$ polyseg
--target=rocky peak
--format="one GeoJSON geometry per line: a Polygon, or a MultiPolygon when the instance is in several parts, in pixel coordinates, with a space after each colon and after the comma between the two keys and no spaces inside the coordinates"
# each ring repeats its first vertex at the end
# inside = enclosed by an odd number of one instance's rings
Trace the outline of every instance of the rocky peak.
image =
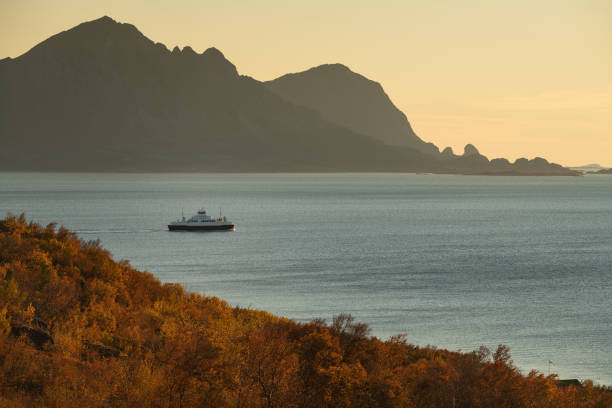
{"type": "Polygon", "coordinates": [[[226,59],[224,55],[221,51],[214,47],[210,47],[203,52],[202,55],[212,58],[226,59]]]}
{"type": "Polygon", "coordinates": [[[476,155],[480,155],[479,151],[478,150],[475,146],[471,144],[467,144],[464,148],[464,151],[463,156],[466,157],[476,155]]]}
{"type": "Polygon", "coordinates": [[[156,48],[155,44],[141,33],[134,25],[118,22],[107,16],[98,19],[82,23],[70,29],[57,34],[40,43],[18,58],[31,58],[38,59],[37,63],[46,64],[45,60],[51,58],[55,61],[60,61],[73,58],[77,60],[89,57],[98,58],[104,58],[115,55],[121,58],[131,54],[147,53],[156,48]]]}
{"type": "Polygon", "coordinates": [[[339,72],[343,73],[352,72],[347,66],[340,63],[332,63],[330,64],[323,64],[319,66],[313,68],[309,71],[315,72],[318,71],[335,72],[339,72]]]}
{"type": "Polygon", "coordinates": [[[184,48],[183,46],[182,53],[183,55],[192,56],[197,56],[198,54],[189,46],[185,46],[184,48]]]}
{"type": "Polygon", "coordinates": [[[236,68],[230,61],[226,59],[222,52],[213,47],[207,49],[203,53],[199,54],[189,46],[185,46],[181,49],[176,45],[172,50],[171,54],[176,57],[180,57],[180,59],[190,66],[195,67],[201,70],[212,72],[223,75],[234,76],[238,75],[236,68]]]}
{"type": "Polygon", "coordinates": [[[446,147],[441,153],[442,158],[447,159],[449,159],[455,157],[452,147],[446,147]]]}
{"type": "Polygon", "coordinates": [[[101,17],[98,19],[92,21],[89,23],[100,23],[104,24],[113,23],[117,23],[115,20],[110,17],[106,15],[102,17],[101,17]]]}

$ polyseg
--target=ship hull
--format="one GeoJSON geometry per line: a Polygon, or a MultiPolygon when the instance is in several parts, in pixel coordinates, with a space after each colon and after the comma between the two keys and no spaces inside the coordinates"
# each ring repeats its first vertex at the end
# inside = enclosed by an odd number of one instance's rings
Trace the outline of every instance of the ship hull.
{"type": "Polygon", "coordinates": [[[168,225],[168,229],[171,231],[211,231],[232,230],[236,229],[234,224],[225,224],[223,225],[209,225],[205,226],[181,225],[168,225]]]}

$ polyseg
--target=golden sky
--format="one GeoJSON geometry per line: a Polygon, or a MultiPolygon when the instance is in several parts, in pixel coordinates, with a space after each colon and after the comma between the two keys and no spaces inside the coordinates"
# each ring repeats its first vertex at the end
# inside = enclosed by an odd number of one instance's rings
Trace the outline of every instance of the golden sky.
{"type": "Polygon", "coordinates": [[[0,0],[0,57],[16,57],[51,35],[86,21],[108,15],[118,21],[133,23],[148,37],[169,47],[191,45],[198,53],[211,46],[219,48],[241,73],[262,80],[268,80],[289,72],[298,72],[319,64],[340,62],[371,79],[380,82],[398,108],[405,113],[419,136],[443,148],[448,145],[460,153],[466,143],[474,143],[486,156],[510,158],[542,156],[565,165],[596,163],[612,167],[612,0],[452,0],[410,1],[312,0],[304,1],[112,0],[101,1],[87,0],[0,0]]]}

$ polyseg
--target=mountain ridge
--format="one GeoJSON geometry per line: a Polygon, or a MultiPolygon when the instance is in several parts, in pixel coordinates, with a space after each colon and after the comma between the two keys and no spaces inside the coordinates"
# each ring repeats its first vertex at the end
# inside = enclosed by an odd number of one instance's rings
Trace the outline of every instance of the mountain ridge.
{"type": "Polygon", "coordinates": [[[298,73],[289,73],[265,83],[268,87],[284,98],[296,104],[320,111],[326,119],[331,120],[359,133],[363,133],[373,138],[394,146],[414,148],[427,154],[436,154],[440,151],[431,143],[426,143],[415,134],[405,114],[394,105],[380,83],[369,79],[340,63],[320,65],[298,73]],[[355,102],[367,102],[367,106],[357,107],[355,102]]]}
{"type": "MultiPolygon", "coordinates": [[[[441,156],[435,146],[430,146],[415,135],[404,114],[394,106],[380,85],[340,65],[330,67],[373,89],[381,101],[374,127],[353,125],[330,119],[326,109],[303,106],[280,96],[267,84],[239,74],[235,66],[214,46],[198,54],[190,46],[169,48],[146,37],[135,26],[105,17],[78,25],[50,37],[17,58],[0,60],[0,140],[7,147],[0,152],[0,170],[53,171],[385,171],[484,174],[500,172],[514,172],[522,174],[575,174],[557,165],[516,168],[509,164],[500,167],[479,156],[467,157],[451,155],[441,156]],[[403,133],[394,136],[411,140],[404,146],[390,144],[375,134],[385,123],[385,115],[398,119],[403,133]]],[[[364,107],[356,103],[352,112],[346,111],[347,115],[358,115],[364,107]]]]}

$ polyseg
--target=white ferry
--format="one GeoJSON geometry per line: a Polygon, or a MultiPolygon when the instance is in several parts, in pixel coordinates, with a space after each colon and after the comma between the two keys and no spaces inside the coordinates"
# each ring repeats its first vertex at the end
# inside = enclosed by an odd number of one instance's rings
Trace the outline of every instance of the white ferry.
{"type": "Polygon", "coordinates": [[[236,225],[229,221],[225,216],[221,216],[221,211],[218,218],[214,218],[208,215],[204,209],[200,209],[197,214],[186,220],[183,215],[181,219],[170,223],[167,228],[171,231],[204,231],[227,230],[234,230],[236,225]]]}

